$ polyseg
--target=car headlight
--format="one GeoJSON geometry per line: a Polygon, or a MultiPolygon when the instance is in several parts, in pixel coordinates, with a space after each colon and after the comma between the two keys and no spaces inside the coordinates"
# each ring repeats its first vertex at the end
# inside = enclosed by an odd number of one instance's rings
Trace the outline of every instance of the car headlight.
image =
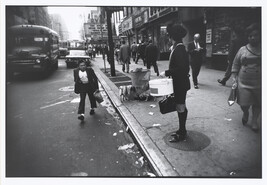
{"type": "Polygon", "coordinates": [[[36,62],[38,64],[42,63],[41,62],[40,59],[36,59],[35,63],[36,62]]]}

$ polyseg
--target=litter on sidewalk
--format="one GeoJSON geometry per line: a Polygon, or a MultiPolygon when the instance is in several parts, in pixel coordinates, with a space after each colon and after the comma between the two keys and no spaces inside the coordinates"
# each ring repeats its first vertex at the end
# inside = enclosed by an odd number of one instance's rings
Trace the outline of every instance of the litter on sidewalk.
{"type": "Polygon", "coordinates": [[[155,108],[157,106],[155,104],[151,104],[150,106],[151,108],[155,108]]]}
{"type": "Polygon", "coordinates": [[[231,177],[232,176],[236,174],[235,172],[230,172],[231,177]]]}
{"type": "Polygon", "coordinates": [[[142,167],[144,164],[144,157],[143,156],[138,159],[138,160],[141,164],[142,167]]]}
{"type": "Polygon", "coordinates": [[[151,177],[156,177],[156,175],[152,173],[148,172],[146,172],[146,176],[147,175],[151,177]]]}
{"type": "Polygon", "coordinates": [[[130,143],[119,147],[118,150],[124,150],[133,148],[135,145],[134,143],[130,143]]]}
{"type": "Polygon", "coordinates": [[[147,113],[150,115],[154,115],[154,113],[152,112],[147,113]]]}

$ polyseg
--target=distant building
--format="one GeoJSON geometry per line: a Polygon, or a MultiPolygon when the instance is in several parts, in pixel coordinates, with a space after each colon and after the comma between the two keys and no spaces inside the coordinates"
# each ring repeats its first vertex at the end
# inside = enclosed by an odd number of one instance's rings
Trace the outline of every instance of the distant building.
{"type": "Polygon", "coordinates": [[[51,23],[51,29],[55,30],[60,36],[60,40],[68,40],[69,38],[69,34],[66,26],[64,21],[60,15],[58,14],[52,14],[50,15],[51,23]]]}
{"type": "MultiPolygon", "coordinates": [[[[105,43],[108,41],[108,37],[107,22],[105,12],[103,8],[104,7],[97,7],[97,10],[91,10],[91,11],[88,15],[88,21],[84,24],[84,28],[85,34],[86,39],[92,43],[105,43]]],[[[119,32],[117,31],[119,31],[118,27],[120,22],[119,17],[121,17],[122,16],[118,15],[118,12],[116,12],[112,14],[111,22],[112,20],[112,30],[113,38],[114,42],[119,42],[119,36],[118,38],[119,32]]]]}
{"type": "Polygon", "coordinates": [[[41,25],[43,26],[50,27],[51,29],[51,24],[49,15],[48,14],[47,7],[42,7],[22,6],[7,6],[6,11],[6,24],[7,28],[14,25],[25,24],[41,25]]]}

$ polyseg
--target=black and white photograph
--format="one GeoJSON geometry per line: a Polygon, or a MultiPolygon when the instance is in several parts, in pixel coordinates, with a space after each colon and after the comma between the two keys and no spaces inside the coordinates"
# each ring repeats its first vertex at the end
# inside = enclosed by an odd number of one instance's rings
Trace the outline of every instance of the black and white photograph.
{"type": "Polygon", "coordinates": [[[1,87],[1,181],[2,185],[25,184],[122,184],[135,184],[139,183],[158,184],[164,183],[173,184],[184,183],[223,184],[231,182],[241,184],[264,183],[264,104],[264,83],[262,59],[264,20],[264,1],[228,4],[225,2],[196,4],[192,1],[143,2],[138,0],[131,2],[59,1],[38,2],[5,0],[1,5],[1,87]]]}

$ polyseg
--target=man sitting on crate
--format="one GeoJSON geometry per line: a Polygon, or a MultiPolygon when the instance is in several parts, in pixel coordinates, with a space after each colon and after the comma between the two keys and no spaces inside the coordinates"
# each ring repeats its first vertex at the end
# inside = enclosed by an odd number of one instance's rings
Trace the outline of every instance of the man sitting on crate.
{"type": "Polygon", "coordinates": [[[129,69],[130,57],[130,48],[126,43],[125,45],[125,41],[122,41],[122,44],[120,48],[120,60],[122,64],[122,71],[125,72],[125,65],[126,63],[126,67],[127,73],[129,73],[129,69]]]}

